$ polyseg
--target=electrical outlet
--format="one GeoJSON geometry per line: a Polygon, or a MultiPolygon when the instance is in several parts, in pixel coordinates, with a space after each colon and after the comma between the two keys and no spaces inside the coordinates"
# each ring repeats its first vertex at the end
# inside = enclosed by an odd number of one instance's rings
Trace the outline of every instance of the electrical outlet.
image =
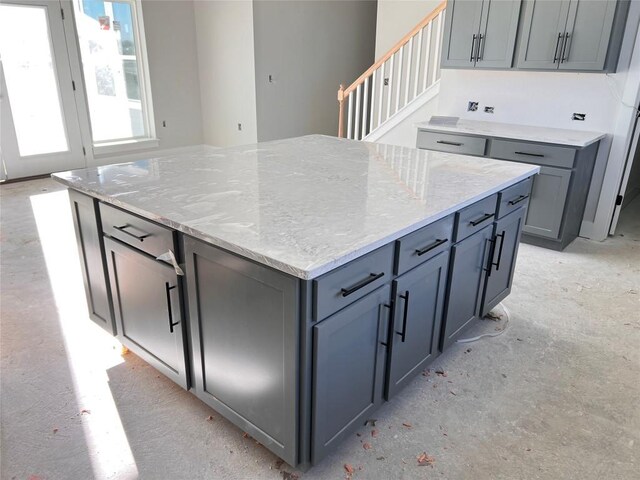
{"type": "Polygon", "coordinates": [[[388,86],[389,84],[389,78],[384,78],[383,83],[384,86],[388,86]]]}
{"type": "Polygon", "coordinates": [[[494,107],[492,106],[485,106],[484,108],[484,112],[486,113],[493,114],[494,112],[494,107]]]}
{"type": "Polygon", "coordinates": [[[239,123],[237,125],[239,131],[243,130],[242,129],[242,125],[243,124],[239,123]]]}
{"type": "Polygon", "coordinates": [[[162,122],[162,127],[166,127],[166,122],[164,119],[162,122]]]}
{"type": "Polygon", "coordinates": [[[572,120],[579,121],[585,121],[586,115],[587,114],[581,113],[573,113],[572,116],[572,120]]]}
{"type": "Polygon", "coordinates": [[[478,102],[476,101],[469,101],[467,110],[473,112],[478,110],[478,102]]]}

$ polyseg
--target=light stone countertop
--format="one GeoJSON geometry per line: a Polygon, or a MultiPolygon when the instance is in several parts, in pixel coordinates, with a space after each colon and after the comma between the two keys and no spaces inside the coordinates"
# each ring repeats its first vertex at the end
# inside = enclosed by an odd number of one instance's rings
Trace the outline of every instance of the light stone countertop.
{"type": "Polygon", "coordinates": [[[312,279],[538,172],[539,166],[363,142],[318,135],[211,151],[165,157],[54,174],[53,178],[69,187],[240,255],[302,279],[312,279]]]}
{"type": "Polygon", "coordinates": [[[605,137],[606,133],[552,128],[471,120],[459,119],[456,125],[435,125],[427,121],[414,124],[418,129],[441,133],[462,134],[505,139],[519,140],[583,148],[605,137]]]}

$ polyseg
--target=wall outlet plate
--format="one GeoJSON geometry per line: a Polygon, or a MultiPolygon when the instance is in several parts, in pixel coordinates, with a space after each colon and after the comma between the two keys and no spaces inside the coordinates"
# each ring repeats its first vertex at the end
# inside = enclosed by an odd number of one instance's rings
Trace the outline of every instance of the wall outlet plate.
{"type": "Polygon", "coordinates": [[[493,114],[494,112],[494,107],[492,106],[485,106],[484,108],[484,112],[486,113],[493,114]]]}
{"type": "Polygon", "coordinates": [[[478,102],[474,101],[469,101],[467,110],[470,111],[477,111],[478,109],[478,102]]]}
{"type": "Polygon", "coordinates": [[[586,114],[584,113],[573,113],[572,116],[572,120],[579,121],[584,121],[586,117],[586,114]]]}

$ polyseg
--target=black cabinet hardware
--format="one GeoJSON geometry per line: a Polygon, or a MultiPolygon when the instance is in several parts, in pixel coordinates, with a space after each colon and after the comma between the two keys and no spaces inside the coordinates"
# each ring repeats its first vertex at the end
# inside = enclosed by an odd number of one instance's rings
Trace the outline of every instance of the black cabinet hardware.
{"type": "Polygon", "coordinates": [[[435,241],[429,245],[421,249],[416,249],[415,252],[418,256],[421,256],[426,253],[430,251],[447,242],[449,240],[447,239],[436,239],[436,241],[435,241]]]}
{"type": "Polygon", "coordinates": [[[171,297],[171,291],[177,287],[175,286],[170,286],[168,282],[165,282],[166,293],[167,299],[167,305],[169,325],[170,332],[173,333],[174,331],[174,327],[181,322],[173,322],[172,304],[171,297]]]}
{"type": "Polygon", "coordinates": [[[145,234],[140,236],[132,233],[126,230],[127,228],[131,227],[131,225],[125,224],[126,225],[118,226],[114,226],[115,229],[132,237],[142,242],[146,238],[150,236],[150,234],[145,234]]]}
{"type": "Polygon", "coordinates": [[[529,198],[529,195],[520,195],[520,196],[513,200],[511,200],[507,203],[510,205],[515,205],[523,201],[528,198],[529,198]]]}
{"type": "Polygon", "coordinates": [[[476,61],[478,61],[482,60],[484,52],[484,46],[483,39],[484,41],[484,36],[483,34],[479,34],[478,39],[478,44],[476,56],[476,61]]]}
{"type": "Polygon", "coordinates": [[[496,271],[499,271],[502,256],[503,248],[505,241],[505,235],[506,231],[504,229],[501,234],[497,234],[496,237],[496,241],[499,236],[501,239],[497,262],[495,262],[496,271]]]}
{"type": "Polygon", "coordinates": [[[558,36],[555,49],[554,52],[554,56],[553,63],[557,62],[559,59],[558,54],[558,50],[560,43],[561,39],[563,38],[564,34],[560,33],[559,32],[558,36]]]}
{"type": "Polygon", "coordinates": [[[489,219],[494,217],[495,214],[493,213],[486,213],[488,214],[484,214],[483,216],[476,220],[470,221],[469,224],[473,226],[476,226],[484,222],[489,219]]]}
{"type": "MultiPolygon", "coordinates": [[[[393,310],[393,299],[390,305],[385,303],[381,305],[386,308],[390,311],[390,315],[393,310]]],[[[389,335],[389,331],[387,331],[387,337],[385,342],[380,342],[380,344],[388,348],[390,340],[388,337],[389,335]]]]}
{"type": "Polygon", "coordinates": [[[455,146],[461,146],[464,144],[462,143],[452,142],[441,140],[439,140],[435,143],[448,145],[455,146]]]}
{"type": "Polygon", "coordinates": [[[477,36],[476,34],[473,34],[472,39],[472,43],[470,57],[470,62],[473,62],[474,60],[475,44],[477,36]]]}
{"type": "Polygon", "coordinates": [[[565,56],[565,54],[567,47],[568,42],[569,44],[569,39],[570,35],[569,33],[565,33],[565,36],[562,49],[561,59],[560,63],[564,63],[568,58],[568,56],[565,56]]]}
{"type": "Polygon", "coordinates": [[[384,276],[384,272],[376,274],[372,273],[366,278],[362,280],[350,287],[341,289],[342,295],[344,297],[348,296],[378,279],[384,276]]]}
{"type": "Polygon", "coordinates": [[[543,158],[544,156],[544,154],[539,154],[526,152],[516,151],[514,153],[518,155],[521,155],[535,157],[543,158]]]}
{"type": "Polygon", "coordinates": [[[496,236],[491,236],[493,237],[486,239],[489,244],[489,253],[487,261],[487,266],[482,268],[486,273],[487,271],[487,278],[491,276],[493,261],[494,256],[495,252],[496,236]]]}
{"type": "Polygon", "coordinates": [[[399,295],[399,298],[403,299],[404,301],[403,322],[402,327],[402,332],[395,331],[395,333],[401,336],[401,342],[405,342],[407,323],[408,314],[409,300],[409,293],[408,289],[404,295],[399,295]]]}

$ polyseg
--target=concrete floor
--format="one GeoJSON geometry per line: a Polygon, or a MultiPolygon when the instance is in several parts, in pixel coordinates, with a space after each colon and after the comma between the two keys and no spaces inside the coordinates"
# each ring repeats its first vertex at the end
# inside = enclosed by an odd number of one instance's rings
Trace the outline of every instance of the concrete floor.
{"type": "MultiPolygon", "coordinates": [[[[450,348],[431,368],[442,368],[448,376],[422,375],[377,413],[377,437],[365,426],[318,466],[303,475],[287,466],[189,393],[183,391],[131,353],[121,356],[117,343],[87,319],[86,305],[65,191],[48,179],[1,186],[1,369],[1,479],[88,479],[92,478],[193,479],[276,479],[280,478],[337,479],[346,477],[345,463],[354,466],[353,479],[639,479],[640,468],[640,198],[624,211],[618,234],[602,244],[579,239],[561,253],[522,244],[512,295],[505,302],[511,316],[504,335],[450,348]],[[424,451],[435,459],[433,466],[419,466],[416,457],[424,451]]],[[[470,335],[496,331],[505,323],[484,321],[470,335]]]]}

